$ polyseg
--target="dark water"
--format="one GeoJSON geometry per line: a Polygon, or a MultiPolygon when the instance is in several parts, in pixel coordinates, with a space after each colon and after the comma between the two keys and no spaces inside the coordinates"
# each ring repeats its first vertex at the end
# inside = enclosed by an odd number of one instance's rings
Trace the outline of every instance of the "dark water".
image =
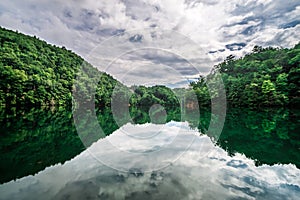
{"type": "MultiPolygon", "coordinates": [[[[62,163],[74,157],[86,148],[82,143],[78,136],[74,125],[72,112],[61,109],[52,110],[46,109],[31,109],[33,110],[19,112],[15,110],[9,112],[2,110],[0,114],[0,130],[1,134],[0,151],[0,170],[1,174],[0,181],[2,183],[18,178],[37,173],[46,167],[58,163],[62,163]]],[[[286,164],[291,163],[300,168],[300,125],[299,120],[300,110],[276,109],[270,109],[262,111],[255,111],[247,109],[228,109],[224,126],[222,133],[218,139],[217,143],[230,154],[239,153],[245,154],[248,158],[255,160],[257,165],[266,164],[272,165],[278,163],[286,164]]],[[[114,119],[111,112],[107,110],[97,111],[98,122],[107,136],[119,128],[114,119]]],[[[209,125],[211,118],[210,112],[206,111],[201,111],[200,125],[190,122],[190,126],[194,128],[197,127],[201,132],[205,133],[209,125]]],[[[151,121],[149,115],[146,111],[139,110],[135,110],[131,112],[131,116],[136,124],[143,124],[151,121]]],[[[167,121],[180,121],[180,110],[176,109],[168,109],[167,121]]],[[[97,138],[93,138],[93,142],[97,141],[97,138]]],[[[124,118],[124,125],[127,121],[124,118]]]]}
{"type": "MultiPolygon", "coordinates": [[[[34,109],[26,112],[11,111],[9,112],[2,110],[0,116],[0,129],[1,135],[0,152],[0,170],[1,174],[0,181],[1,183],[5,182],[28,175],[36,173],[48,166],[58,163],[62,163],[74,157],[85,149],[85,148],[77,134],[76,129],[74,125],[72,112],[64,110],[34,109]]],[[[257,164],[273,164],[280,163],[284,164],[293,163],[300,169],[300,136],[299,132],[300,128],[300,110],[276,109],[270,109],[263,111],[255,111],[247,109],[228,109],[223,130],[217,142],[221,147],[231,154],[238,152],[246,155],[246,156],[255,160],[257,164]]],[[[97,112],[99,123],[107,136],[119,128],[109,110],[105,110],[97,112]]],[[[205,133],[209,125],[211,117],[210,112],[206,111],[201,111],[201,116],[200,125],[189,123],[192,128],[196,127],[200,130],[205,133]]],[[[131,112],[134,123],[141,124],[150,122],[149,114],[145,111],[141,110],[136,110],[131,112]]],[[[168,114],[167,121],[180,121],[180,110],[176,109],[169,109],[168,114]]],[[[124,124],[127,122],[125,118],[124,124]]]]}
{"type": "Polygon", "coordinates": [[[257,164],[267,164],[272,165],[276,163],[280,163],[284,164],[293,163],[300,169],[300,110],[276,109],[271,109],[264,111],[253,111],[249,110],[231,109],[226,116],[226,120],[223,131],[219,139],[218,144],[230,153],[240,152],[246,155],[246,156],[255,160],[257,164]]]}

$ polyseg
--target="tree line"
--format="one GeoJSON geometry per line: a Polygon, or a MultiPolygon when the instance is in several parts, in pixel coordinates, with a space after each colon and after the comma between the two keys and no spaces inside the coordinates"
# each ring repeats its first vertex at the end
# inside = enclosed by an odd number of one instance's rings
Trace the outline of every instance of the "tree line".
{"type": "Polygon", "coordinates": [[[219,64],[214,66],[210,74],[205,77],[201,75],[197,82],[190,83],[197,96],[200,104],[210,104],[210,95],[207,86],[207,80],[212,78],[219,71],[225,87],[227,103],[231,106],[240,107],[259,107],[282,106],[299,106],[300,102],[300,42],[295,47],[290,49],[284,48],[275,48],[269,47],[265,48],[258,46],[254,47],[251,53],[248,54],[241,58],[236,58],[230,54],[224,61],[219,64]]]}
{"type": "Polygon", "coordinates": [[[300,93],[299,89],[300,83],[300,43],[291,49],[266,47],[255,46],[252,52],[237,60],[233,55],[229,56],[221,63],[213,67],[211,73],[206,76],[200,76],[198,80],[191,83],[189,88],[185,89],[178,88],[174,89],[159,85],[150,87],[142,86],[127,87],[108,74],[99,71],[73,52],[63,47],[48,44],[40,39],[9,30],[0,27],[0,43],[1,47],[0,62],[0,104],[9,107],[20,107],[59,106],[70,107],[76,101],[82,104],[92,103],[101,108],[109,106],[112,102],[120,104],[125,103],[131,106],[145,107],[157,104],[167,107],[173,106],[178,107],[183,99],[193,99],[193,94],[196,94],[199,105],[209,106],[212,98],[217,98],[217,94],[213,94],[207,87],[207,80],[214,80],[215,72],[220,72],[225,88],[228,105],[239,107],[245,106],[249,107],[288,106],[300,105],[300,93]]]}

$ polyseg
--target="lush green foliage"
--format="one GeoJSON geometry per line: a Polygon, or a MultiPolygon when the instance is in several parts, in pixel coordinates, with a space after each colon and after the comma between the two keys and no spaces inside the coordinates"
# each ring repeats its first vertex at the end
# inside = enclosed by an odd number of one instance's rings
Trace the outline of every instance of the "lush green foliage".
{"type": "Polygon", "coordinates": [[[100,73],[98,70],[87,63],[79,56],[63,47],[61,48],[47,44],[46,42],[42,41],[35,37],[32,37],[8,30],[0,28],[0,43],[1,47],[0,60],[0,76],[1,80],[0,87],[0,104],[8,106],[25,106],[60,105],[67,106],[71,105],[72,95],[72,91],[76,88],[81,94],[87,91],[90,83],[98,85],[96,95],[95,93],[96,101],[99,105],[106,105],[110,103],[110,97],[112,93],[112,89],[117,81],[110,76],[104,73],[100,73]],[[95,80],[99,81],[99,84],[92,82],[95,80]],[[91,75],[98,78],[91,79],[91,75]],[[78,77],[76,84],[73,83],[78,77]]]}
{"type": "Polygon", "coordinates": [[[116,80],[106,73],[102,73],[74,53],[69,50],[50,45],[45,42],[33,37],[28,36],[2,28],[0,28],[0,40],[1,44],[0,65],[0,75],[1,79],[0,88],[0,104],[10,107],[15,106],[46,106],[53,105],[70,106],[74,100],[76,105],[79,104],[89,106],[103,107],[108,106],[114,101],[114,103],[120,104],[129,103],[126,105],[145,106],[151,106],[154,104],[159,104],[163,106],[179,106],[178,99],[171,89],[164,86],[155,86],[151,87],[139,86],[128,88],[116,80]]]}
{"type": "Polygon", "coordinates": [[[233,106],[271,106],[300,105],[300,43],[291,49],[268,48],[254,47],[253,52],[239,59],[230,56],[223,62],[215,66],[210,74],[206,77],[201,76],[198,81],[191,84],[193,90],[172,90],[164,86],[156,86],[150,87],[140,86],[126,87],[106,73],[102,73],[74,53],[69,50],[50,45],[39,39],[8,30],[0,28],[0,43],[1,47],[0,62],[0,104],[8,106],[32,106],[57,105],[70,106],[73,98],[80,104],[96,105],[98,107],[104,107],[110,105],[114,100],[115,103],[141,107],[150,106],[154,104],[159,104],[165,107],[179,107],[183,99],[193,101],[193,94],[197,95],[200,106],[210,106],[211,99],[218,98],[218,94],[207,87],[208,78],[213,85],[214,72],[219,71],[225,85],[227,102],[233,106]]]}
{"type": "MultiPolygon", "coordinates": [[[[272,106],[295,105],[299,105],[300,101],[300,43],[291,49],[270,48],[254,47],[253,52],[239,59],[235,59],[234,56],[228,56],[225,61],[215,66],[211,73],[208,77],[213,76],[215,71],[218,70],[221,74],[226,90],[227,100],[230,105],[235,106],[272,106]]],[[[201,103],[209,103],[209,93],[206,84],[207,77],[200,77],[199,81],[192,83],[191,85],[195,91],[201,103]]]]}
{"type": "Polygon", "coordinates": [[[165,86],[157,85],[155,86],[150,87],[140,86],[133,86],[132,88],[134,92],[130,100],[131,104],[144,107],[147,106],[151,106],[155,104],[159,104],[166,107],[170,106],[179,107],[179,103],[178,98],[174,92],[169,88],[165,86]]]}

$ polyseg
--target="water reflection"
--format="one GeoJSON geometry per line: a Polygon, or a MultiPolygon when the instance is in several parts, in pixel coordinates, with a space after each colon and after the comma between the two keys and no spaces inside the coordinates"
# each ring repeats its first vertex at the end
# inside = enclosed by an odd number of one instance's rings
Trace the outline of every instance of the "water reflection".
{"type": "MultiPolygon", "coordinates": [[[[72,112],[60,109],[51,110],[47,109],[34,109],[27,111],[20,111],[16,110],[10,111],[0,110],[0,131],[1,135],[0,148],[0,170],[1,174],[0,181],[1,183],[5,182],[39,172],[46,167],[69,160],[77,155],[85,149],[78,135],[74,125],[72,112]]],[[[300,169],[300,135],[299,110],[277,109],[271,109],[263,111],[256,111],[245,109],[229,109],[223,131],[217,143],[231,155],[238,152],[246,155],[246,156],[255,160],[257,164],[293,163],[300,169]]],[[[120,127],[119,126],[109,110],[97,110],[96,113],[98,121],[105,135],[109,135],[120,127]]],[[[200,123],[192,117],[183,119],[189,123],[190,128],[197,128],[213,138],[213,131],[208,134],[207,130],[211,120],[218,120],[218,116],[211,116],[209,110],[200,110],[200,123]]],[[[129,121],[136,124],[142,124],[151,122],[151,114],[154,115],[159,111],[150,111],[141,109],[130,109],[130,116],[124,116],[121,118],[121,125],[125,124],[129,121]]],[[[158,120],[157,123],[164,121],[169,122],[182,120],[180,109],[169,108],[166,110],[167,116],[162,120],[158,120]]],[[[92,130],[85,130],[91,145],[99,139],[99,135],[94,135],[92,130]]],[[[89,123],[89,118],[81,118],[82,122],[89,123]]]]}
{"type": "Polygon", "coordinates": [[[172,121],[164,125],[147,124],[139,125],[126,124],[109,136],[94,143],[87,149],[73,159],[64,163],[50,167],[34,176],[28,176],[15,182],[10,182],[0,186],[1,199],[66,199],[173,199],[271,199],[296,199],[300,194],[300,170],[293,165],[255,166],[253,161],[241,155],[229,156],[226,151],[215,145],[207,135],[201,135],[196,131],[191,130],[187,123],[176,122],[172,121]],[[145,152],[156,145],[161,147],[169,142],[164,140],[179,132],[176,148],[172,148],[172,152],[183,152],[181,156],[167,168],[150,170],[148,166],[168,160],[170,155],[164,152],[159,152],[155,158],[149,159],[148,154],[137,154],[128,159],[117,151],[120,147],[125,151],[145,152]],[[146,126],[151,133],[163,127],[164,131],[160,134],[145,141],[141,144],[141,140],[135,139],[128,141],[122,140],[122,130],[129,130],[132,135],[144,135],[146,126]],[[108,156],[114,163],[118,163],[122,166],[128,166],[129,170],[122,172],[103,165],[93,155],[108,156]],[[186,138],[198,135],[191,146],[187,149],[185,148],[186,138]],[[105,146],[106,140],[121,145],[114,149],[109,149],[105,146]]]}
{"type": "Polygon", "coordinates": [[[230,109],[226,117],[226,120],[223,131],[218,141],[221,147],[227,150],[231,154],[238,152],[244,154],[248,157],[256,160],[256,165],[267,164],[271,165],[277,163],[282,163],[284,164],[293,163],[300,169],[300,136],[299,132],[300,128],[300,110],[276,109],[272,109],[261,111],[230,109]]]}
{"type": "Polygon", "coordinates": [[[1,110],[0,115],[0,131],[1,135],[0,150],[0,172],[1,170],[0,182],[5,182],[31,174],[34,174],[48,166],[52,165],[59,162],[63,163],[81,152],[84,148],[77,134],[72,122],[72,113],[64,110],[57,110],[53,111],[49,110],[41,110],[33,109],[29,111],[16,111],[18,110],[9,111],[1,110]]]}

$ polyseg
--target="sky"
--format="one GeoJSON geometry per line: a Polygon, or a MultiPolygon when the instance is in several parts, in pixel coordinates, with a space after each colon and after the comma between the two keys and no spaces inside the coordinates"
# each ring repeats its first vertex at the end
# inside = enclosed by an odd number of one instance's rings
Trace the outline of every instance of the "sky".
{"type": "Polygon", "coordinates": [[[149,85],[164,84],[173,87],[185,86],[200,75],[204,75],[209,72],[212,66],[222,61],[230,54],[239,57],[251,52],[255,45],[283,47],[292,47],[300,41],[300,0],[285,1],[281,0],[154,0],[50,0],[1,0],[0,5],[0,26],[27,34],[36,36],[52,44],[63,46],[73,51],[102,71],[106,71],[122,82],[128,85],[139,84],[149,85]]]}

